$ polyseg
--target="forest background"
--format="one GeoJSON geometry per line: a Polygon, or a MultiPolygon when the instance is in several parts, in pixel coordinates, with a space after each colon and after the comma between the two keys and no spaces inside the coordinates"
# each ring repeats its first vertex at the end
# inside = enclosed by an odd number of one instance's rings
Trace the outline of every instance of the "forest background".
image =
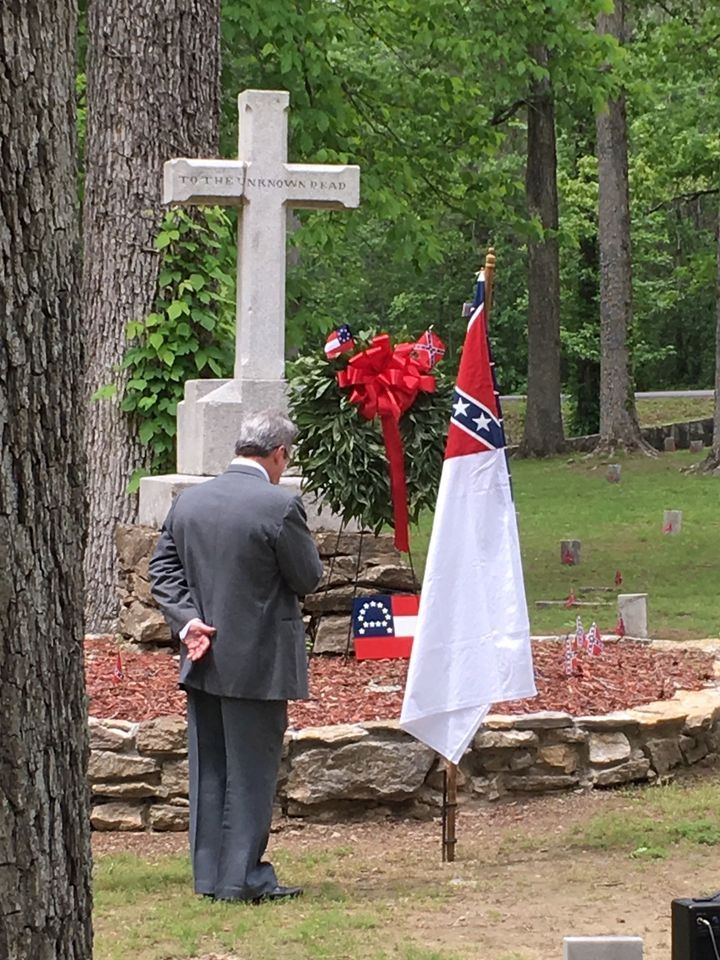
{"type": "MultiPolygon", "coordinates": [[[[593,16],[604,4],[572,0],[550,3],[494,3],[477,10],[450,0],[337,3],[330,0],[222,2],[222,96],[221,155],[236,155],[238,91],[247,87],[290,90],[291,159],[333,163],[357,162],[362,168],[362,206],[353,216],[298,211],[288,283],[288,351],[321,346],[327,332],[341,323],[413,335],[433,324],[455,353],[465,334],[460,305],[471,295],[473,274],[487,245],[495,245],[500,258],[492,333],[503,393],[525,392],[527,381],[527,242],[544,234],[539,218],[529,214],[526,193],[528,98],[535,81],[550,78],[555,102],[560,259],[562,383],[576,403],[570,433],[597,431],[599,368],[597,213],[598,203],[595,117],[610,89],[600,63],[611,56],[626,92],[629,125],[634,317],[631,341],[637,390],[706,387],[714,381],[715,270],[720,138],[717,42],[720,20],[714,3],[637,3],[631,8],[632,40],[622,49],[597,36],[593,16]],[[540,46],[551,51],[546,64],[537,62],[540,46]]],[[[233,353],[235,232],[231,216],[218,211],[209,218],[218,245],[193,259],[175,234],[182,214],[170,214],[159,241],[173,267],[224,282],[214,340],[222,349],[212,356],[207,375],[229,375],[233,353]]],[[[204,371],[202,352],[188,375],[204,371]]],[[[155,325],[164,331],[173,311],[155,325]]]]}
{"type": "MultiPolygon", "coordinates": [[[[77,15],[75,0],[25,0],[0,6],[0,340],[0,556],[0,670],[6,734],[0,741],[0,955],[88,958],[92,952],[87,772],[88,734],[83,676],[83,633],[112,623],[116,606],[113,528],[136,517],[132,477],[171,464],[176,407],[185,379],[227,373],[232,350],[234,230],[223,212],[168,213],[161,201],[161,169],[168,157],[234,155],[237,92],[252,85],[290,90],[291,159],[355,162],[363,168],[363,204],[355,214],[300,215],[292,239],[288,308],[288,353],[319,354],[326,331],[342,322],[412,336],[432,322],[450,345],[446,376],[452,378],[462,335],[459,307],[490,242],[500,254],[492,332],[503,392],[528,389],[525,444],[561,450],[560,391],[575,397],[575,421],[567,432],[591,428],[599,406],[600,436],[622,445],[639,437],[625,341],[629,339],[637,387],[709,386],[713,368],[714,243],[717,238],[720,7],[711,0],[521,0],[381,0],[225,0],[94,0],[77,15]],[[631,233],[626,222],[625,167],[630,173],[631,233]]],[[[720,363],[716,359],[714,464],[720,463],[720,363]]]]}
{"type": "MultiPolygon", "coordinates": [[[[601,424],[601,321],[604,300],[615,298],[619,329],[609,321],[603,383],[622,405],[627,378],[607,386],[628,357],[611,353],[613,340],[629,347],[629,380],[638,390],[712,387],[715,367],[718,194],[720,147],[720,9],[710,0],[613,3],[609,0],[493,0],[477,7],[457,0],[220,0],[219,18],[221,76],[217,130],[212,131],[210,99],[195,112],[207,131],[185,134],[226,156],[236,156],[238,91],[252,87],[290,90],[290,160],[360,164],[361,207],[349,214],[294,212],[287,286],[287,356],[321,354],[325,335],[340,324],[412,338],[432,324],[450,347],[443,373],[452,380],[464,334],[461,310],[488,245],[497,248],[498,263],[491,331],[501,393],[529,392],[524,442],[530,453],[548,454],[562,450],[562,435],[595,433],[601,424]],[[598,190],[599,133],[610,102],[605,148],[622,180],[624,162],[616,128],[627,138],[631,244],[604,273],[618,289],[601,291],[600,219],[621,221],[616,195],[598,190]],[[560,422],[560,390],[570,397],[565,425],[560,422]]],[[[114,601],[111,525],[135,519],[134,492],[142,474],[175,471],[175,413],[186,379],[231,376],[234,350],[236,225],[229,209],[156,212],[155,259],[141,298],[151,309],[108,304],[111,290],[134,272],[120,255],[114,280],[91,230],[108,205],[86,195],[84,290],[89,382],[95,398],[88,412],[90,539],[86,562],[91,626],[106,622],[114,601]],[[111,365],[107,347],[119,339],[107,320],[113,310],[126,338],[111,365]],[[98,407],[110,407],[118,441],[110,443],[107,423],[98,407]]],[[[135,166],[141,140],[154,141],[153,161],[144,175],[157,192],[170,137],[150,125],[144,130],[134,107],[135,166]]],[[[85,13],[81,7],[80,73],[78,78],[80,151],[90,177],[100,161],[91,141],[85,147],[85,13]]],[[[99,1],[89,37],[107,35],[118,45],[119,17],[99,1]]],[[[112,127],[116,118],[95,78],[96,126],[112,127]]],[[[112,68],[112,50],[96,41],[95,70],[112,68]]],[[[107,165],[94,180],[100,200],[117,176],[107,165]]],[[[150,32],[125,18],[126,44],[150,32]]],[[[184,124],[193,99],[184,88],[184,124]]],[[[183,69],[199,71],[186,54],[183,69]]],[[[185,37],[186,52],[201,46],[185,37]]]]}

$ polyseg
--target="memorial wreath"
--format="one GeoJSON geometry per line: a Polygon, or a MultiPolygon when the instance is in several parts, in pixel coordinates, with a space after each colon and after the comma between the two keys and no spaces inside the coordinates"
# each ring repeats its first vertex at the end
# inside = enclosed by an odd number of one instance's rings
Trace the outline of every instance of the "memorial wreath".
{"type": "Polygon", "coordinates": [[[347,326],[329,334],[324,352],[302,356],[292,363],[289,373],[290,410],[300,432],[295,459],[305,479],[305,490],[321,495],[325,504],[346,523],[353,521],[377,534],[386,526],[394,527],[396,547],[408,551],[407,523],[415,523],[423,510],[434,507],[440,477],[453,383],[434,367],[445,349],[437,335],[428,330],[418,341],[393,344],[389,334],[362,333],[354,339],[347,326]]]}

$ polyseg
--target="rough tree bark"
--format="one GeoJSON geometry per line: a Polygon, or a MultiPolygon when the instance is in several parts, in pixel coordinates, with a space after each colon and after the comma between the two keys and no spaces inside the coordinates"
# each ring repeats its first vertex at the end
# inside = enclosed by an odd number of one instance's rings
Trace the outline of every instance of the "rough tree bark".
{"type": "Polygon", "coordinates": [[[85,526],[81,410],[82,359],[78,280],[78,228],[75,150],[75,64],[76,14],[74,0],[7,0],[0,8],[0,338],[0,685],[2,708],[0,747],[0,957],[10,960],[86,960],[92,951],[87,765],[87,724],[84,689],[82,638],[82,566],[85,526]]]}
{"type": "Polygon", "coordinates": [[[714,407],[713,440],[712,447],[707,457],[700,466],[701,471],[710,472],[720,475],[720,214],[718,218],[717,246],[716,293],[716,347],[715,370],[715,390],[714,407]]]}
{"type": "MultiPolygon", "coordinates": [[[[528,103],[526,192],[529,216],[539,219],[543,229],[543,238],[531,240],[528,245],[528,369],[527,408],[524,432],[523,449],[525,453],[542,456],[560,452],[564,446],[561,406],[560,349],[560,291],[558,230],[558,204],[556,170],[556,146],[554,100],[550,78],[533,81],[528,103]]],[[[548,66],[548,50],[542,46],[531,52],[538,64],[548,66]]]]}
{"type": "Polygon", "coordinates": [[[126,378],[117,370],[124,352],[126,324],[151,312],[156,293],[159,259],[153,244],[164,211],[161,204],[163,162],[175,156],[217,156],[219,109],[219,0],[91,0],[88,13],[86,173],[83,217],[84,255],[82,294],[86,330],[89,538],[85,561],[87,618],[90,631],[112,628],[117,614],[116,567],[113,534],[116,523],[136,520],[137,498],[126,493],[133,472],[148,462],[131,420],[118,408],[126,378]],[[119,386],[115,399],[95,401],[90,398],[99,388],[113,382],[119,386]]]}
{"type": "MultiPolygon", "coordinates": [[[[650,449],[642,439],[636,411],[628,338],[632,317],[632,264],[631,260],[627,128],[625,98],[622,93],[609,100],[606,110],[600,113],[596,119],[599,188],[598,227],[600,262],[600,315],[601,349],[600,415],[600,448],[650,449]]],[[[624,0],[615,0],[613,13],[599,15],[598,33],[613,35],[621,44],[625,39],[624,0]]]]}

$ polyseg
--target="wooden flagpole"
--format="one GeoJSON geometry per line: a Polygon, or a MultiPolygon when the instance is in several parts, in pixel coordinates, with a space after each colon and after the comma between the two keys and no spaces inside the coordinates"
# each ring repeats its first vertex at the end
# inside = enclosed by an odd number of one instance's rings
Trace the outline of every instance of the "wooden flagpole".
{"type": "MultiPolygon", "coordinates": [[[[457,765],[446,762],[444,774],[443,804],[442,813],[442,862],[453,862],[455,858],[456,836],[457,788],[457,765]]],[[[485,276],[485,313],[487,322],[492,305],[492,298],[494,275],[496,261],[495,250],[491,246],[487,253],[484,266],[485,276]]]]}
{"type": "Polygon", "coordinates": [[[446,762],[444,773],[442,832],[442,862],[453,862],[455,858],[456,832],[457,786],[457,765],[446,762]]]}

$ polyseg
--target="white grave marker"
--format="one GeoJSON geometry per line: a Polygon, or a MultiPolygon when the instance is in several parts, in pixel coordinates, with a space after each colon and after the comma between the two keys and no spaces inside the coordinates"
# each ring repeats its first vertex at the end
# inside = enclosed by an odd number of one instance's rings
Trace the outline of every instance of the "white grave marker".
{"type": "Polygon", "coordinates": [[[238,97],[239,115],[238,160],[170,159],[164,167],[164,201],[176,204],[237,206],[238,210],[238,261],[236,353],[232,380],[198,380],[185,383],[185,399],[178,407],[178,474],[168,478],[167,490],[157,482],[162,478],[145,478],[141,483],[140,520],[146,523],[158,523],[171,501],[170,485],[177,487],[182,477],[213,476],[223,471],[232,457],[240,411],[284,407],[286,233],[288,212],[295,208],[347,209],[359,206],[359,167],[350,165],[296,164],[287,162],[287,145],[289,93],[285,91],[246,90],[238,97]]]}
{"type": "Polygon", "coordinates": [[[619,594],[617,598],[618,608],[618,616],[622,619],[625,630],[625,637],[647,639],[648,635],[647,593],[640,594],[619,594]]]}

